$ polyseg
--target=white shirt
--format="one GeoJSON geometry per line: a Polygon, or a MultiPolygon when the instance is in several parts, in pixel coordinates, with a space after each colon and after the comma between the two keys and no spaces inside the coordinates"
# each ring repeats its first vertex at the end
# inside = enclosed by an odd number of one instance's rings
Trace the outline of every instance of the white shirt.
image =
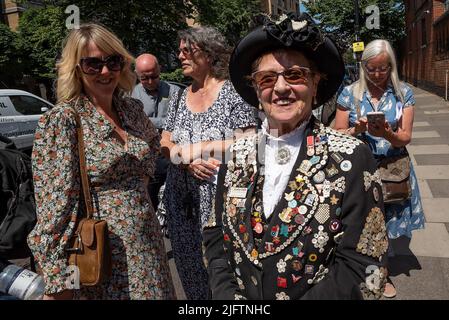
{"type": "Polygon", "coordinates": [[[263,189],[263,204],[265,217],[268,219],[271,215],[275,207],[281,198],[288,183],[294,165],[296,161],[301,147],[304,134],[308,121],[306,121],[297,128],[290,132],[277,138],[276,135],[276,131],[272,131],[273,135],[269,132],[267,119],[263,121],[262,126],[263,134],[267,137],[265,149],[265,179],[263,189]],[[290,158],[288,162],[284,164],[279,164],[276,160],[277,150],[282,147],[287,147],[290,152],[290,158]]]}

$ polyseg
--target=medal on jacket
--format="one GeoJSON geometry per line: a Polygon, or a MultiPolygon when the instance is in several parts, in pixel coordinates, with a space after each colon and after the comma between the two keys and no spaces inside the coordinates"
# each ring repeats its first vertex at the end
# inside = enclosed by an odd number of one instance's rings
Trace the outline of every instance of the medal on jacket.
{"type": "Polygon", "coordinates": [[[315,152],[314,147],[314,137],[312,136],[307,136],[307,155],[311,157],[312,156],[313,156],[315,152]]]}
{"type": "Polygon", "coordinates": [[[291,153],[288,147],[284,146],[280,148],[277,151],[275,158],[276,162],[281,165],[285,164],[289,162],[291,157],[291,153]]]}

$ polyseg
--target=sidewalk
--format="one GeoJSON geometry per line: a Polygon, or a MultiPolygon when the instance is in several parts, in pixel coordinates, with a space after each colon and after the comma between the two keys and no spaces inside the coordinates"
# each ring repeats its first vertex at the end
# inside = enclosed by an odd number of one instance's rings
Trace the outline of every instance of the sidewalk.
{"type": "Polygon", "coordinates": [[[437,96],[416,87],[412,87],[416,99],[414,123],[412,141],[408,148],[418,178],[426,219],[426,229],[414,231],[411,241],[407,238],[401,238],[393,241],[393,247],[397,256],[389,261],[391,265],[390,271],[392,280],[396,287],[398,293],[396,299],[400,300],[417,299],[449,299],[449,103],[437,96]]]}

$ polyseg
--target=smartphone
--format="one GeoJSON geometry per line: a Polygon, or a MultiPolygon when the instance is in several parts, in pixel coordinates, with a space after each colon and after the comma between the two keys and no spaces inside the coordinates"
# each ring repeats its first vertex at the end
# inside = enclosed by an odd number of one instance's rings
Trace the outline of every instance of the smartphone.
{"type": "Polygon", "coordinates": [[[380,126],[384,124],[385,120],[385,114],[382,112],[369,112],[365,115],[367,116],[367,120],[370,126],[371,125],[376,126],[380,126]]]}

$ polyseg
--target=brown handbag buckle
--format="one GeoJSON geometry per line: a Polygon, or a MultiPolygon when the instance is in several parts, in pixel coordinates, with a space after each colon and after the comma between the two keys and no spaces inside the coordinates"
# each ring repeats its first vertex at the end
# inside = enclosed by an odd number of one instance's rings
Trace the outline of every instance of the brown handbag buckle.
{"type": "Polygon", "coordinates": [[[82,240],[80,232],[76,232],[78,233],[76,234],[77,240],[75,242],[76,247],[72,248],[67,248],[66,251],[67,252],[73,253],[74,252],[76,253],[81,252],[83,251],[83,247],[82,240]]]}

